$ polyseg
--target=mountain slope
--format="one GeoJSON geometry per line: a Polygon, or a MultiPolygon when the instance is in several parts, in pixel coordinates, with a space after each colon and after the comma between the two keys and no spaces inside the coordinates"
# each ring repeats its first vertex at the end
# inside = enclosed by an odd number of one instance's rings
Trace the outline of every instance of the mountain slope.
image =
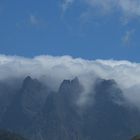
{"type": "Polygon", "coordinates": [[[19,135],[18,135],[14,133],[8,132],[10,131],[0,130],[0,140],[28,140],[24,138],[19,135]]]}
{"type": "Polygon", "coordinates": [[[2,118],[0,125],[1,128],[7,129],[16,132],[25,136],[32,140],[68,140],[101,140],[105,139],[110,140],[127,140],[129,139],[140,131],[140,126],[138,123],[140,119],[140,113],[138,109],[134,107],[130,108],[128,107],[122,91],[114,80],[97,79],[90,93],[86,93],[89,99],[87,104],[80,106],[77,103],[84,91],[84,88],[80,82],[78,78],[71,80],[65,80],[62,82],[58,91],[52,91],[45,85],[37,79],[33,79],[28,76],[23,81],[21,86],[12,99],[4,114],[0,118],[2,118]]]}

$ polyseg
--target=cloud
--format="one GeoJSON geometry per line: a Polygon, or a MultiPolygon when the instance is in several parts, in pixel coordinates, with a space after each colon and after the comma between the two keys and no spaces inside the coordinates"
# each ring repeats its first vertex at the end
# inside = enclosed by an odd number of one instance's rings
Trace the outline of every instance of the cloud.
{"type": "Polygon", "coordinates": [[[118,6],[119,6],[124,14],[130,16],[140,16],[140,0],[119,0],[118,6]]]}
{"type": "MultiPolygon", "coordinates": [[[[140,0],[77,0],[77,2],[81,3],[81,2],[83,3],[90,8],[94,10],[97,10],[98,12],[99,13],[106,14],[115,13],[113,12],[117,12],[122,15],[121,16],[125,17],[124,19],[126,20],[127,18],[127,20],[132,18],[139,17],[140,15],[140,0]]],[[[65,12],[67,8],[73,4],[75,0],[64,0],[62,6],[62,8],[65,12]]]]}
{"type": "Polygon", "coordinates": [[[39,21],[36,16],[32,15],[30,15],[30,23],[34,25],[36,25],[40,22],[39,21]]]}
{"type": "Polygon", "coordinates": [[[112,9],[113,11],[113,7],[116,7],[117,3],[116,5],[117,0],[87,0],[86,3],[90,6],[99,10],[102,10],[104,12],[111,12],[112,9]]]}
{"type": "Polygon", "coordinates": [[[101,10],[105,12],[113,13],[114,11],[118,11],[122,13],[124,16],[129,17],[133,17],[140,16],[140,0],[88,0],[85,2],[87,2],[89,6],[96,8],[98,8],[98,10],[101,10]]]}
{"type": "Polygon", "coordinates": [[[61,6],[62,6],[62,11],[65,12],[66,12],[67,9],[73,4],[75,0],[63,0],[63,2],[61,6]]]}
{"type": "Polygon", "coordinates": [[[123,36],[122,41],[125,46],[130,46],[133,36],[133,35],[135,32],[134,28],[133,30],[126,31],[125,35],[123,36]]]}
{"type": "Polygon", "coordinates": [[[33,58],[27,58],[16,56],[12,56],[0,55],[0,80],[3,80],[11,78],[22,78],[27,76],[28,75],[32,76],[33,78],[37,78],[47,83],[51,88],[56,89],[59,87],[61,82],[65,79],[72,79],[77,76],[80,80],[84,87],[86,91],[83,97],[87,97],[85,95],[89,92],[91,87],[93,86],[94,80],[98,77],[106,79],[115,79],[118,84],[124,92],[124,94],[128,100],[140,107],[140,101],[139,103],[140,96],[139,92],[140,82],[140,63],[134,63],[127,61],[104,60],[85,60],[81,58],[73,58],[70,56],[57,56],[55,57],[47,55],[37,56],[33,58]]]}
{"type": "Polygon", "coordinates": [[[32,25],[39,25],[41,22],[39,18],[38,18],[34,15],[30,15],[29,18],[29,23],[32,25]]]}
{"type": "Polygon", "coordinates": [[[22,20],[17,22],[16,24],[17,28],[21,28],[19,29],[26,27],[36,27],[39,28],[37,27],[41,28],[39,27],[44,28],[48,27],[47,26],[47,22],[46,18],[44,18],[37,16],[33,14],[29,14],[26,16],[27,17],[22,20]]]}

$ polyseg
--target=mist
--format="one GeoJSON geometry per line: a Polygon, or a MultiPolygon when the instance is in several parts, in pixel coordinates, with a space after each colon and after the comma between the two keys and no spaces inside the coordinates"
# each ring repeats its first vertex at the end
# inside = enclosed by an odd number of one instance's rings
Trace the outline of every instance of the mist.
{"type": "Polygon", "coordinates": [[[98,77],[104,79],[114,79],[122,90],[124,94],[124,97],[132,103],[140,107],[140,92],[139,94],[140,88],[140,64],[138,63],[131,62],[122,60],[123,61],[109,60],[87,60],[80,58],[74,58],[70,56],[55,56],[45,55],[37,56],[33,58],[29,58],[17,56],[12,56],[0,55],[0,80],[2,81],[7,79],[16,78],[22,78],[28,76],[28,75],[34,78],[41,80],[53,89],[56,90],[58,89],[61,83],[64,79],[72,79],[76,77],[78,77],[82,85],[84,86],[85,90],[84,96],[82,97],[82,101],[83,99],[90,90],[91,89],[94,82],[98,77]]]}

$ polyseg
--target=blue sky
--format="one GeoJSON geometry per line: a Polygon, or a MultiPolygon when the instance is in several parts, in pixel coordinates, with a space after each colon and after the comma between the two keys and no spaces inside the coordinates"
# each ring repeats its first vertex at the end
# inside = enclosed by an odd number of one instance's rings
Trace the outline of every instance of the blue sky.
{"type": "Polygon", "coordinates": [[[74,57],[81,57],[87,59],[113,59],[122,60],[122,59],[139,62],[140,58],[139,51],[140,53],[140,38],[139,40],[140,32],[140,0],[73,0],[11,0],[0,0],[0,54],[19,55],[28,57],[32,57],[38,55],[46,54],[53,55],[70,55],[74,57]]]}

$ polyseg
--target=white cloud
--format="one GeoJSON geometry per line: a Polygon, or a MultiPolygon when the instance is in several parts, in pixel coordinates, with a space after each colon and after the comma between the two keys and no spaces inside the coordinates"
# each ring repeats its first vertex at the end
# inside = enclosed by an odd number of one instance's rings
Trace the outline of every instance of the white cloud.
{"type": "MultiPolygon", "coordinates": [[[[96,9],[94,10],[99,10],[97,11],[105,14],[106,13],[111,13],[115,11],[118,11],[123,16],[127,19],[131,18],[138,17],[140,16],[140,0],[76,0],[80,2],[81,2],[81,1],[87,5],[91,8],[96,9]]],[[[74,3],[75,0],[64,0],[62,6],[63,11],[64,11],[70,6],[74,3]]]]}
{"type": "Polygon", "coordinates": [[[116,10],[120,12],[125,16],[129,18],[135,17],[136,16],[140,16],[140,0],[86,0],[86,1],[91,7],[98,8],[98,10],[100,10],[104,12],[108,12],[110,13],[115,11],[116,10]]]}
{"type": "Polygon", "coordinates": [[[140,16],[140,0],[119,0],[118,6],[120,6],[120,7],[124,13],[125,14],[129,16],[140,16]]]}
{"type": "Polygon", "coordinates": [[[90,6],[96,8],[100,9],[98,10],[103,10],[105,13],[105,11],[108,12],[114,7],[116,7],[117,3],[116,4],[117,0],[88,0],[86,1],[89,5],[90,6]]]}
{"type": "Polygon", "coordinates": [[[40,21],[35,15],[30,15],[29,17],[29,21],[31,25],[37,25],[41,22],[40,21]]]}
{"type": "Polygon", "coordinates": [[[64,13],[72,4],[73,4],[75,0],[63,0],[63,2],[61,6],[62,6],[62,9],[64,13]]]}
{"type": "MultiPolygon", "coordinates": [[[[79,58],[74,59],[70,56],[66,56],[56,57],[45,55],[47,56],[37,56],[33,58],[27,58],[15,56],[10,56],[0,55],[0,80],[3,80],[9,78],[15,78],[24,77],[28,75],[32,76],[33,78],[37,78],[41,79],[50,84],[50,86],[54,86],[51,88],[58,88],[61,82],[65,79],[72,79],[77,76],[80,80],[84,86],[87,92],[90,90],[91,86],[96,78],[96,77],[100,77],[106,79],[114,79],[124,91],[125,95],[129,100],[135,104],[140,106],[139,100],[140,98],[139,88],[140,86],[140,63],[134,63],[127,61],[104,60],[86,60],[79,58]],[[133,89],[135,89],[134,93],[133,94],[133,89]]],[[[85,95],[82,97],[86,97],[85,95]]]]}
{"type": "Polygon", "coordinates": [[[47,77],[52,77],[52,78],[61,80],[66,79],[71,79],[75,77],[76,76],[81,77],[84,75],[89,75],[89,77],[93,76],[93,78],[96,76],[107,79],[114,79],[124,87],[128,88],[135,85],[140,84],[140,76],[139,78],[140,72],[140,64],[138,63],[132,63],[128,61],[124,61],[106,60],[93,60],[91,61],[78,58],[75,59],[70,56],[67,56],[55,57],[47,55],[34,57],[35,58],[27,58],[16,56],[10,56],[0,55],[0,70],[1,76],[0,74],[0,79],[3,79],[11,77],[16,77],[30,75],[36,78],[38,78],[45,75],[47,77]]]}
{"type": "Polygon", "coordinates": [[[124,45],[126,46],[130,46],[133,36],[133,35],[135,31],[134,29],[132,30],[130,30],[126,31],[126,32],[122,39],[124,45]]]}
{"type": "Polygon", "coordinates": [[[48,24],[47,23],[47,19],[43,17],[35,15],[35,14],[30,13],[30,14],[27,15],[26,18],[25,18],[22,20],[17,22],[16,25],[18,28],[29,27],[40,27],[38,28],[42,27],[40,28],[46,28],[48,24]]]}

